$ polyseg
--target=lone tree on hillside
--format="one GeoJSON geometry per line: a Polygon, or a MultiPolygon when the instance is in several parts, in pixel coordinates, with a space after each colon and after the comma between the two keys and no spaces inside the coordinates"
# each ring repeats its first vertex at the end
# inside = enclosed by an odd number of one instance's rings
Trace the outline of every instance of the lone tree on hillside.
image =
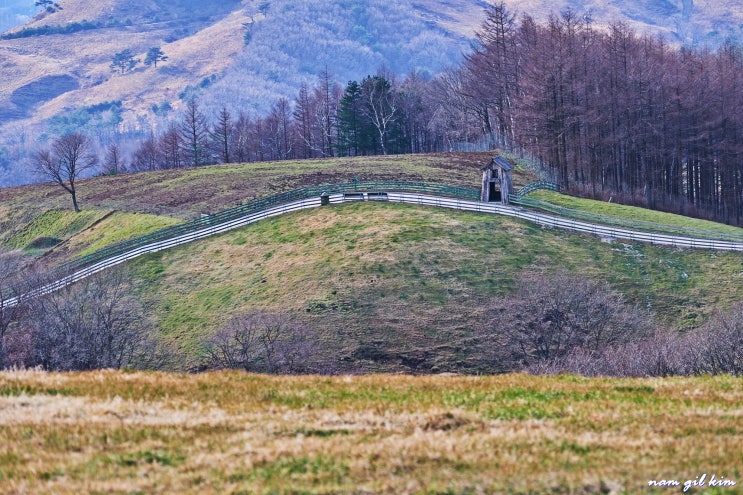
{"type": "Polygon", "coordinates": [[[122,51],[115,54],[112,60],[110,67],[113,71],[117,71],[123,74],[133,69],[140,61],[140,59],[135,59],[133,53],[130,49],[126,49],[122,51]]]}
{"type": "Polygon", "coordinates": [[[95,166],[98,158],[92,153],[92,144],[87,137],[80,133],[72,133],[62,136],[54,141],[50,150],[40,150],[33,155],[33,163],[37,171],[59,185],[71,195],[75,212],[80,212],[76,195],[76,181],[83,172],[95,166]]]}
{"type": "Polygon", "coordinates": [[[161,49],[160,47],[153,47],[148,50],[144,62],[146,66],[154,65],[155,69],[158,62],[164,62],[168,60],[168,58],[161,49]]]}

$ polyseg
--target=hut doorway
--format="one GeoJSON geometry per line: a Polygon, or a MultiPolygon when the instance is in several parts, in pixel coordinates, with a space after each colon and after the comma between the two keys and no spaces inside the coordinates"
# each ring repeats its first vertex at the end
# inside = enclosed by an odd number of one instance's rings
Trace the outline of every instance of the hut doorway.
{"type": "Polygon", "coordinates": [[[500,183],[493,181],[489,182],[489,189],[490,187],[488,198],[489,202],[502,202],[502,195],[501,190],[500,183]]]}

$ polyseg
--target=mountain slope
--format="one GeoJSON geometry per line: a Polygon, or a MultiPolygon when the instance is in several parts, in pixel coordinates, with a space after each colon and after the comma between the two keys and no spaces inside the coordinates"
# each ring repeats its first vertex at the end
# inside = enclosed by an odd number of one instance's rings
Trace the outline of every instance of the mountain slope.
{"type": "MultiPolygon", "coordinates": [[[[275,0],[262,15],[252,2],[202,2],[203,10],[193,13],[193,1],[170,2],[158,1],[127,3],[116,0],[109,0],[91,5],[86,2],[61,2],[65,9],[52,13],[42,13],[26,25],[5,35],[14,36],[51,26],[66,26],[87,21],[97,28],[74,33],[7,39],[0,42],[0,57],[6,69],[0,76],[0,106],[18,106],[13,97],[17,90],[49,74],[69,75],[76,80],[82,93],[71,93],[66,101],[53,102],[49,107],[42,106],[57,95],[39,94],[35,105],[20,109],[23,116],[34,113],[33,121],[39,122],[70,106],[69,100],[77,101],[77,107],[94,102],[123,99],[126,113],[122,127],[140,127],[144,124],[136,118],[142,115],[150,125],[156,116],[147,113],[151,102],[180,105],[178,95],[189,85],[196,86],[207,76],[215,75],[221,83],[209,93],[215,105],[225,104],[228,99],[244,108],[265,111],[276,96],[293,96],[300,82],[312,79],[326,66],[341,80],[361,77],[385,64],[401,74],[415,68],[430,72],[456,62],[459,52],[467,45],[464,38],[441,27],[407,4],[389,6],[379,1],[293,2],[275,0]],[[171,59],[156,70],[162,77],[143,80],[131,77],[146,70],[141,68],[117,78],[108,67],[116,51],[129,48],[141,58],[150,46],[160,46],[171,59]],[[245,35],[249,29],[251,38],[246,46],[245,35]]],[[[4,121],[14,117],[6,112],[4,121]]]]}
{"type": "MultiPolygon", "coordinates": [[[[103,0],[99,2],[60,0],[57,7],[41,12],[25,24],[8,32],[0,44],[0,185],[34,180],[20,161],[49,135],[81,129],[105,143],[114,136],[144,137],[163,128],[169,119],[177,118],[186,98],[197,95],[206,113],[213,116],[221,106],[263,115],[279,97],[293,98],[303,82],[313,83],[318,73],[327,67],[337,81],[358,80],[384,66],[400,75],[415,69],[429,75],[457,63],[482,19],[485,2],[478,0],[423,0],[388,3],[381,0],[345,0],[293,2],[289,0],[202,2],[191,0],[103,0]],[[115,54],[128,48],[140,61],[152,46],[160,46],[170,60],[155,67],[138,66],[126,74],[117,74],[109,67],[115,54]]],[[[581,14],[589,14],[596,24],[622,20],[641,30],[664,33],[670,41],[715,45],[728,36],[739,36],[743,7],[718,2],[683,0],[655,0],[647,2],[592,0],[530,0],[507,2],[515,12],[545,20],[552,12],[569,7],[581,14]]],[[[17,9],[34,3],[14,0],[0,7],[17,9]]]]}
{"type": "Polygon", "coordinates": [[[538,19],[545,20],[550,14],[569,8],[581,15],[587,15],[595,25],[604,25],[611,22],[625,22],[638,31],[646,33],[661,34],[673,44],[684,44],[688,46],[716,47],[729,38],[740,41],[742,33],[743,7],[739,2],[719,2],[711,0],[653,0],[645,1],[623,0],[530,0],[521,1],[508,0],[504,3],[514,10],[532,15],[538,19]]]}

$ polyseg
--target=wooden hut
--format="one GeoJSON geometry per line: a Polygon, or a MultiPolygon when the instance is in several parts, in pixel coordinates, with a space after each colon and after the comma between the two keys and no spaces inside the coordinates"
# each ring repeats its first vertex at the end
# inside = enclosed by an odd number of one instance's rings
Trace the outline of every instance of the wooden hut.
{"type": "Polygon", "coordinates": [[[483,173],[481,197],[481,201],[486,202],[495,202],[507,205],[509,202],[509,194],[513,193],[513,186],[511,174],[513,167],[508,161],[501,157],[495,157],[482,169],[483,173]]]}

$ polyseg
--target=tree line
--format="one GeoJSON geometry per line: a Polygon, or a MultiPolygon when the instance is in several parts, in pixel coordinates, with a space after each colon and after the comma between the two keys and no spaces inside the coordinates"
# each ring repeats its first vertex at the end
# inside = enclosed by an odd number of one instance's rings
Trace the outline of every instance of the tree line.
{"type": "Polygon", "coordinates": [[[75,211],[79,211],[76,195],[76,182],[82,176],[98,173],[114,175],[120,173],[184,168],[223,163],[236,163],[347,156],[433,152],[452,150],[460,143],[477,139],[474,114],[462,107],[460,98],[441,104],[450,89],[441,80],[426,78],[415,71],[400,80],[387,70],[382,69],[360,81],[349,81],[344,88],[332,78],[328,70],[323,71],[314,86],[303,84],[293,101],[282,97],[273,104],[268,115],[255,117],[240,109],[222,107],[214,118],[208,117],[196,95],[191,95],[178,119],[169,121],[163,130],[137,143],[129,154],[115,140],[100,153],[93,140],[78,130],[53,139],[47,147],[39,149],[31,155],[31,167],[39,174],[56,183],[70,194],[75,211]]]}
{"type": "Polygon", "coordinates": [[[479,116],[483,132],[496,136],[502,145],[519,145],[550,167],[563,188],[596,198],[617,200],[657,209],[700,216],[735,225],[743,225],[743,92],[743,49],[730,41],[716,51],[672,47],[659,36],[639,35],[621,22],[601,30],[569,9],[541,24],[526,14],[518,20],[502,3],[490,6],[474,47],[456,74],[462,80],[459,93],[479,116]]]}
{"type": "Polygon", "coordinates": [[[730,42],[715,51],[671,47],[660,36],[640,35],[620,22],[601,30],[569,9],[541,24],[527,15],[518,18],[502,3],[489,6],[472,50],[458,67],[429,78],[413,73],[400,81],[384,70],[341,88],[325,70],[313,89],[304,84],[293,101],[278,99],[267,116],[251,119],[239,111],[236,119],[224,108],[210,130],[203,114],[196,134],[191,103],[179,131],[175,126],[147,143],[132,163],[137,170],[155,167],[154,151],[160,149],[160,165],[167,167],[179,163],[196,165],[196,147],[216,149],[205,161],[224,162],[454,150],[458,143],[484,139],[499,146],[520,149],[546,165],[562,189],[586,196],[712,219],[734,225],[743,224],[743,49],[730,42]],[[190,159],[177,161],[173,155],[178,140],[187,142],[190,159]],[[194,143],[199,134],[204,144],[194,143]],[[191,127],[187,136],[182,127],[191,127]]]}
{"type": "MultiPolygon", "coordinates": [[[[434,110],[434,83],[413,72],[399,83],[394,76],[382,72],[359,81],[351,81],[343,88],[324,70],[315,86],[302,85],[295,99],[280,98],[272,106],[268,116],[251,117],[244,111],[223,107],[213,119],[208,118],[196,97],[189,98],[180,120],[170,122],[165,130],[142,141],[133,153],[129,164],[122,169],[118,162],[116,171],[130,170],[139,171],[198,166],[207,164],[399,153],[414,153],[440,151],[447,148],[447,140],[436,128],[438,117],[434,110]]],[[[116,160],[105,159],[107,170],[112,170],[116,160]]]]}

